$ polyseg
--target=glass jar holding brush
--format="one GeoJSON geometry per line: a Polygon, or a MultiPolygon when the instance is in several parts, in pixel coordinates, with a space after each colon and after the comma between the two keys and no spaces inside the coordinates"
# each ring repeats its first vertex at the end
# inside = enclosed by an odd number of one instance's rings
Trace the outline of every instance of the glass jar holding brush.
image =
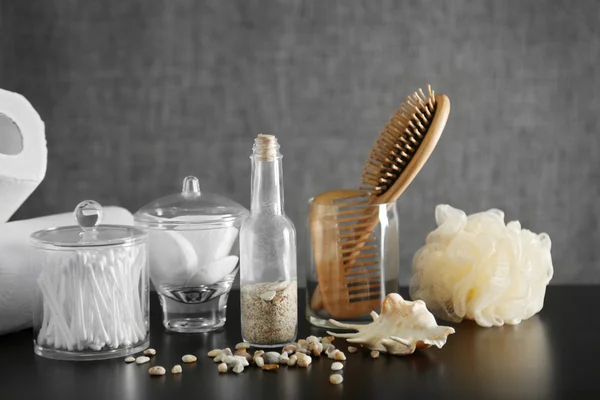
{"type": "Polygon", "coordinates": [[[241,323],[243,340],[257,347],[281,347],[296,340],[298,322],[296,252],[296,235],[294,225],[284,212],[283,203],[283,181],[281,156],[277,139],[269,135],[258,135],[253,148],[252,163],[251,210],[249,218],[243,224],[240,235],[240,276],[241,298],[241,323]]]}
{"type": "Polygon", "coordinates": [[[398,219],[396,203],[368,204],[369,195],[362,191],[352,190],[333,190],[321,194],[309,200],[309,224],[310,262],[306,277],[307,294],[306,299],[306,319],[315,326],[333,329],[339,329],[327,322],[331,318],[344,322],[358,324],[371,322],[370,311],[378,312],[385,296],[398,290],[399,245],[398,236],[398,219]]]}

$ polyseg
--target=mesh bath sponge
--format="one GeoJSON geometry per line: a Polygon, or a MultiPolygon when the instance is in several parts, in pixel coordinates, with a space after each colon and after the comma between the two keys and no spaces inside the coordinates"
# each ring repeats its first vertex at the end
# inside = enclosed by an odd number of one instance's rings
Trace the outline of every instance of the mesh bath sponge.
{"type": "Polygon", "coordinates": [[[542,310],[546,287],[553,276],[550,238],[546,233],[537,234],[522,228],[518,220],[504,224],[504,212],[495,209],[467,216],[464,212],[447,205],[437,205],[435,215],[438,227],[427,236],[425,245],[416,252],[413,261],[413,275],[410,285],[410,293],[413,300],[423,299],[432,313],[442,319],[453,322],[460,322],[464,319],[470,319],[485,327],[517,324],[542,310]]]}

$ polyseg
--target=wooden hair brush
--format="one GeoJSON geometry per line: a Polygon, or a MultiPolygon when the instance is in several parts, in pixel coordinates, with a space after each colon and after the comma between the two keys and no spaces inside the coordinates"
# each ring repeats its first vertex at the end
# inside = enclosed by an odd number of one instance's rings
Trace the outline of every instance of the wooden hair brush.
{"type": "MultiPolygon", "coordinates": [[[[313,203],[336,204],[339,215],[333,218],[339,221],[335,230],[337,249],[327,249],[319,242],[324,236],[323,223],[318,220],[322,217],[311,205],[310,228],[319,283],[310,306],[318,307],[321,303],[332,318],[345,319],[363,315],[380,305],[384,295],[381,289],[381,267],[378,263],[377,247],[373,242],[372,234],[378,223],[377,207],[365,207],[369,205],[394,203],[416,176],[433,151],[444,129],[450,110],[450,102],[447,96],[440,94],[436,96],[430,86],[427,95],[420,89],[407,99],[391,118],[377,140],[366,162],[362,176],[362,185],[358,191],[329,191],[314,198],[313,203]]],[[[327,234],[331,237],[332,229],[329,225],[327,234]]]]}

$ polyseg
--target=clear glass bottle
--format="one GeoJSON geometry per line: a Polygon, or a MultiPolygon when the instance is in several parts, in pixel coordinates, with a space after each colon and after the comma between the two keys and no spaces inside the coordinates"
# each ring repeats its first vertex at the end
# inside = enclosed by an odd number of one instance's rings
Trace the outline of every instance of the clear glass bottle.
{"type": "Polygon", "coordinates": [[[240,235],[241,326],[243,339],[256,347],[280,347],[296,340],[298,321],[296,251],[296,235],[294,225],[284,213],[282,163],[282,157],[276,137],[262,134],[256,138],[253,149],[252,162],[251,209],[250,216],[243,224],[240,235]]]}

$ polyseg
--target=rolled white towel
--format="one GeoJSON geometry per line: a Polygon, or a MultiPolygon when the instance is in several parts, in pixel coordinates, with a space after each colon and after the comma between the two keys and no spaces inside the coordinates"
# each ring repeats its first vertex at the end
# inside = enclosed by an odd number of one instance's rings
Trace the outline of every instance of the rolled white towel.
{"type": "MultiPolygon", "coordinates": [[[[0,224],[0,335],[30,327],[32,323],[32,314],[31,303],[33,290],[37,290],[36,285],[37,270],[29,266],[29,237],[31,233],[42,229],[76,224],[72,213],[65,213],[0,224]]],[[[119,207],[104,207],[103,224],[133,225],[133,217],[127,210],[119,207]]]]}

